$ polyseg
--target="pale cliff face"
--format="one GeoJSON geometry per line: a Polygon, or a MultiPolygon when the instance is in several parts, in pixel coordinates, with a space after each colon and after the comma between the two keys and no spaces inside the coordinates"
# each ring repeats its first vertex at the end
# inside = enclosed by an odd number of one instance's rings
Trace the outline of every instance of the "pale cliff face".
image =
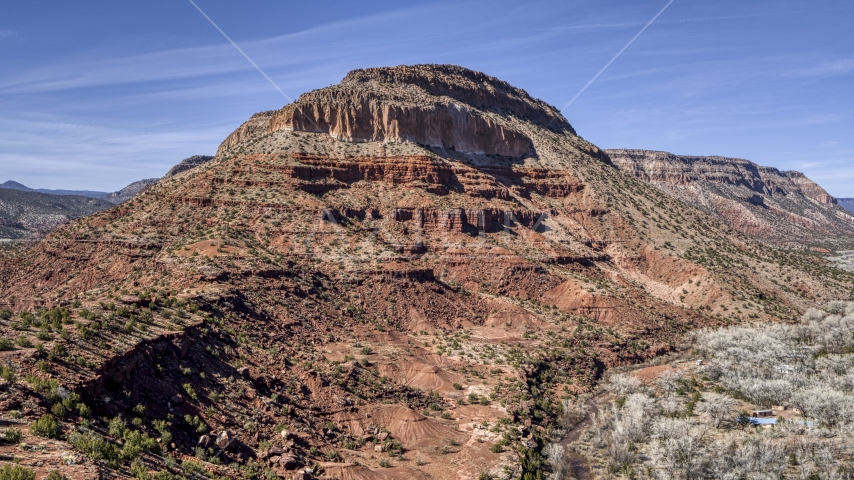
{"type": "Polygon", "coordinates": [[[849,235],[854,232],[854,219],[835,204],[836,200],[817,184],[801,173],[760,166],[743,159],[720,157],[679,156],[666,152],[621,149],[607,151],[613,163],[619,168],[647,181],[682,199],[699,205],[721,217],[737,230],[754,235],[782,240],[808,241],[812,235],[849,235]]]}
{"type": "Polygon", "coordinates": [[[353,142],[398,142],[407,141],[464,152],[519,157],[532,153],[533,144],[526,134],[504,120],[507,115],[519,120],[551,128],[554,132],[576,133],[555,108],[533,98],[524,91],[487,75],[453,66],[409,66],[351,71],[340,84],[304,94],[295,102],[276,112],[265,112],[254,116],[231,135],[220,147],[220,152],[248,138],[275,131],[290,130],[325,133],[338,140],[353,142]]]}

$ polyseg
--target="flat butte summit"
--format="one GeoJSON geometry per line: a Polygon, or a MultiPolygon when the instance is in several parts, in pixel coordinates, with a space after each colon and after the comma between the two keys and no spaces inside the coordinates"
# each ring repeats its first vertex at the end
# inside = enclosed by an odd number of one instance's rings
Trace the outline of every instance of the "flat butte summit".
{"type": "MultiPolygon", "coordinates": [[[[672,351],[689,330],[756,320],[792,321],[813,305],[851,296],[854,274],[836,269],[818,254],[850,237],[854,220],[809,180],[738,166],[763,177],[739,188],[697,173],[697,159],[650,166],[643,151],[604,151],[580,137],[557,109],[494,77],[452,65],[420,65],[354,70],[337,85],[308,92],[281,109],[255,114],[224,140],[213,159],[163,179],[121,205],[64,224],[39,242],[6,255],[0,268],[3,350],[0,410],[18,422],[27,445],[46,431],[53,439],[40,449],[22,452],[18,446],[0,445],[0,454],[19,457],[42,475],[57,468],[70,478],[167,478],[171,477],[405,479],[502,477],[541,479],[547,467],[542,450],[546,443],[560,440],[562,401],[591,391],[608,368],[638,363],[672,351]],[[825,243],[803,241],[813,229],[825,243]]],[[[711,158],[726,176],[746,178],[732,163],[711,158]]]]}

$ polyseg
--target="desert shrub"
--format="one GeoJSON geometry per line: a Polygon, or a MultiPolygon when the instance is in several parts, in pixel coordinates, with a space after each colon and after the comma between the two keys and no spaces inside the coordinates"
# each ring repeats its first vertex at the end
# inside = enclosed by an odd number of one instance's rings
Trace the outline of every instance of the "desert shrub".
{"type": "Polygon", "coordinates": [[[130,471],[131,475],[132,475],[139,480],[149,480],[150,476],[147,469],[142,461],[138,458],[135,458],[131,464],[130,471]]]}
{"type": "Polygon", "coordinates": [[[10,338],[0,338],[0,351],[6,351],[14,349],[12,340],[8,339],[10,338]]]}
{"type": "Polygon", "coordinates": [[[20,443],[23,437],[23,433],[18,427],[13,427],[8,429],[4,432],[3,439],[6,443],[16,444],[20,443]]]}
{"type": "Polygon", "coordinates": [[[68,480],[68,478],[57,470],[53,470],[55,471],[52,471],[46,476],[44,480],[68,480]]]}
{"type": "Polygon", "coordinates": [[[14,370],[12,368],[5,365],[0,365],[0,378],[3,378],[7,382],[11,384],[15,383],[16,377],[14,370]]]}
{"type": "Polygon", "coordinates": [[[30,425],[29,432],[33,435],[49,438],[57,438],[59,431],[59,426],[54,417],[49,414],[45,414],[30,425]]]}
{"type": "Polygon", "coordinates": [[[195,390],[191,384],[189,383],[185,383],[184,385],[183,383],[183,388],[189,397],[194,400],[198,400],[198,396],[195,390]]]}
{"type": "Polygon", "coordinates": [[[59,385],[58,381],[54,379],[45,379],[32,375],[27,375],[26,379],[34,391],[42,395],[50,401],[57,399],[57,392],[59,385]]]}
{"type": "Polygon", "coordinates": [[[118,447],[104,439],[101,435],[93,432],[75,432],[69,434],[67,440],[75,449],[86,455],[94,461],[99,461],[101,460],[113,463],[117,462],[120,456],[118,447]]]}
{"type": "Polygon", "coordinates": [[[55,403],[51,408],[51,412],[55,417],[60,418],[60,419],[65,417],[67,413],[67,410],[62,403],[55,403]]]}
{"type": "Polygon", "coordinates": [[[126,421],[122,418],[120,416],[116,416],[109,421],[108,426],[108,431],[110,436],[114,438],[122,438],[126,429],[126,421]]]}
{"type": "Polygon", "coordinates": [[[35,480],[35,473],[33,470],[17,465],[6,464],[0,470],[0,480],[35,480]]]}

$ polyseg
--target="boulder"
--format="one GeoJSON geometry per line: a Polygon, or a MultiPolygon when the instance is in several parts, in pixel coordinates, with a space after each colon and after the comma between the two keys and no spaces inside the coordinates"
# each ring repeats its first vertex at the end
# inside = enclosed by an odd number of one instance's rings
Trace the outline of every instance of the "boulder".
{"type": "Polygon", "coordinates": [[[272,459],[285,453],[285,450],[282,448],[273,446],[267,449],[259,456],[263,459],[268,458],[275,463],[272,459]]]}
{"type": "Polygon", "coordinates": [[[197,444],[200,446],[205,448],[208,447],[211,441],[209,436],[207,435],[202,435],[199,439],[197,444]]]}
{"type": "Polygon", "coordinates": [[[216,446],[222,450],[226,450],[233,446],[236,440],[235,438],[230,435],[228,431],[224,430],[218,436],[216,440],[216,446]]]}
{"type": "Polygon", "coordinates": [[[250,374],[249,369],[248,367],[241,367],[236,370],[238,374],[245,378],[250,378],[250,374]]]}

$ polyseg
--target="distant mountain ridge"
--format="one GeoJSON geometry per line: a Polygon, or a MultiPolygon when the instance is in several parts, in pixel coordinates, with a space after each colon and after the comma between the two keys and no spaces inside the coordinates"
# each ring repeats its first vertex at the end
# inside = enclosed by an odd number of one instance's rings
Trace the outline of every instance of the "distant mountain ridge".
{"type": "Polygon", "coordinates": [[[78,195],[93,198],[102,198],[108,194],[108,192],[81,190],[48,189],[34,189],[14,181],[10,180],[0,184],[0,188],[12,189],[16,190],[56,195],[78,195]]]}
{"type": "MultiPolygon", "coordinates": [[[[15,181],[9,180],[0,185],[0,239],[19,239],[40,237],[67,221],[86,216],[125,202],[156,184],[161,178],[150,178],[134,182],[113,193],[83,190],[45,189],[34,189],[15,181]]],[[[214,157],[203,155],[196,155],[183,160],[168,171],[162,178],[167,179],[204,164],[214,157]]]]}
{"type": "Polygon", "coordinates": [[[658,151],[617,149],[606,151],[615,166],[654,185],[677,198],[715,215],[737,230],[750,235],[782,242],[795,242],[803,244],[826,243],[831,245],[843,238],[854,238],[854,217],[849,209],[841,208],[836,199],[802,173],[761,166],[743,159],[714,156],[687,156],[658,151]]]}
{"type": "Polygon", "coordinates": [[[0,238],[7,239],[21,239],[41,236],[68,221],[95,213],[114,206],[105,200],[92,198],[80,195],[57,195],[11,188],[0,188],[0,238]]]}
{"type": "Polygon", "coordinates": [[[49,189],[34,189],[13,180],[8,180],[0,185],[0,189],[9,189],[55,195],[77,195],[92,198],[103,199],[112,204],[120,204],[132,198],[146,188],[156,183],[162,179],[170,178],[183,172],[202,165],[215,157],[204,155],[194,155],[183,160],[174,166],[161,178],[152,178],[139,180],[130,184],[118,191],[112,192],[108,192],[81,190],[49,189]]]}
{"type": "Polygon", "coordinates": [[[854,198],[838,198],[837,201],[838,205],[839,205],[844,208],[853,213],[854,213],[854,198]]]}

